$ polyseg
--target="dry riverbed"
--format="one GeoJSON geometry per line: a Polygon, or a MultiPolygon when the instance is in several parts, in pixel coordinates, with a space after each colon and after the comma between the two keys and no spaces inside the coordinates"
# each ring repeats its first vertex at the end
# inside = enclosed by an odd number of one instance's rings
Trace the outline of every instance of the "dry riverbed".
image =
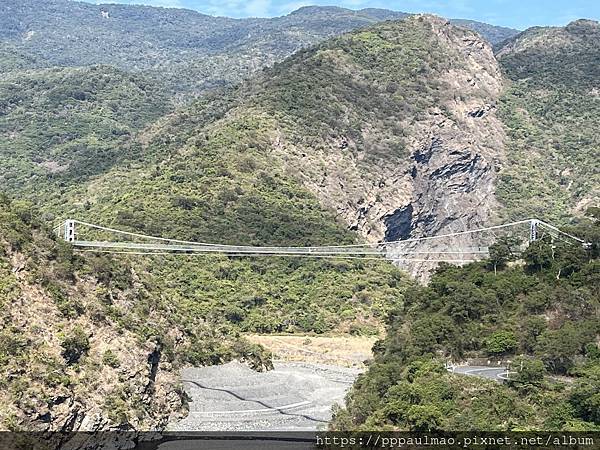
{"type": "Polygon", "coordinates": [[[342,404],[346,393],[356,378],[364,369],[363,362],[371,357],[371,348],[375,339],[349,336],[338,337],[276,336],[261,336],[253,335],[248,338],[269,348],[275,355],[274,370],[262,373],[253,371],[243,364],[235,362],[219,366],[188,368],[182,371],[182,381],[185,389],[191,399],[189,416],[168,428],[174,431],[307,431],[325,429],[331,417],[331,408],[335,403],[342,404]]]}

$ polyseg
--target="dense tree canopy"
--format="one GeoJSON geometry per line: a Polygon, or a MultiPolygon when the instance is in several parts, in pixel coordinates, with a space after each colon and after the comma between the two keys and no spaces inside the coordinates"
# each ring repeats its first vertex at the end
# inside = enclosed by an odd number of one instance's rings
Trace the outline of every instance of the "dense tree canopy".
{"type": "Polygon", "coordinates": [[[531,244],[522,255],[516,255],[495,271],[490,261],[460,267],[444,266],[435,272],[429,286],[407,292],[403,306],[390,316],[386,338],[375,345],[375,359],[366,374],[361,376],[348,396],[346,408],[338,411],[332,425],[336,429],[465,430],[563,429],[578,430],[600,429],[598,410],[600,391],[600,351],[597,343],[600,333],[600,261],[595,250],[600,223],[594,220],[573,230],[581,236],[597,236],[588,246],[562,244],[546,237],[531,244]],[[509,362],[510,381],[504,385],[449,373],[444,368],[443,361],[462,361],[471,358],[482,358],[509,362]]]}

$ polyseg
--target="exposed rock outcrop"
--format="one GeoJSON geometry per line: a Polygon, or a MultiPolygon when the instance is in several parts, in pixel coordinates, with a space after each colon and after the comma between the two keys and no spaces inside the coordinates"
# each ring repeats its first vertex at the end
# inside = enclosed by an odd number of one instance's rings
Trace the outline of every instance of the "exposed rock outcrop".
{"type": "MultiPolygon", "coordinates": [[[[111,294],[93,275],[80,273],[75,269],[83,265],[82,261],[56,256],[63,251],[43,233],[36,232],[28,236],[24,222],[5,234],[7,222],[2,222],[0,228],[0,400],[0,430],[26,430],[32,432],[62,432],[124,430],[132,432],[163,429],[168,421],[183,415],[185,408],[177,373],[163,356],[161,348],[152,338],[143,339],[118,322],[119,309],[129,296],[135,298],[136,293],[113,288],[111,294]],[[20,242],[24,249],[15,248],[14,242],[20,242]]],[[[4,212],[1,220],[12,217],[4,212]]]]}
{"type": "MultiPolygon", "coordinates": [[[[331,138],[325,146],[299,149],[285,142],[285,136],[279,135],[274,139],[276,152],[286,163],[290,172],[296,176],[328,206],[336,210],[349,227],[371,242],[396,240],[464,230],[491,223],[498,205],[494,196],[495,176],[504,158],[504,130],[496,114],[496,105],[503,87],[502,75],[490,45],[475,33],[456,27],[443,19],[431,16],[417,16],[405,20],[410,26],[427,31],[431,47],[442,53],[444,60],[442,67],[430,68],[422,89],[429,104],[421,110],[405,116],[396,124],[404,136],[404,148],[401,152],[381,142],[382,124],[366,119],[361,125],[359,138],[344,136],[331,138]],[[385,157],[371,157],[382,147],[385,157]]],[[[353,77],[367,83],[368,75],[352,73],[353,77]]],[[[471,245],[471,239],[465,238],[456,245],[471,245]]],[[[391,94],[391,101],[407,101],[391,94]]],[[[410,270],[423,272],[422,265],[410,270]]]]}

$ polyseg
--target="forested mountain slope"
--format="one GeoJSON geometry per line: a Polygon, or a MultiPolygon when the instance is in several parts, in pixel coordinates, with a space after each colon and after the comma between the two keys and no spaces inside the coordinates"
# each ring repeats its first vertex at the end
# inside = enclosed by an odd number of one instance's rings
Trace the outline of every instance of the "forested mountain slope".
{"type": "MultiPolygon", "coordinates": [[[[567,356],[592,361],[590,314],[597,313],[594,262],[583,262],[578,254],[565,256],[572,264],[557,282],[551,247],[543,247],[541,269],[512,267],[496,275],[484,264],[440,271],[429,288],[418,289],[401,271],[386,262],[281,258],[241,258],[209,255],[82,257],[57,244],[35,218],[70,217],[142,233],[192,241],[262,245],[323,245],[388,240],[468,229],[510,217],[532,216],[567,223],[571,214],[597,202],[597,44],[597,22],[579,21],[564,28],[528,30],[494,51],[480,35],[433,16],[414,16],[355,30],[283,58],[303,46],[389,17],[387,11],[307,8],[280,19],[235,20],[209,17],[187,11],[54,1],[40,2],[2,2],[0,106],[0,181],[13,197],[35,200],[39,213],[4,199],[0,205],[1,254],[0,300],[19,307],[2,309],[4,326],[0,357],[5,359],[3,428],[51,428],[62,423],[143,427],[160,423],[180,406],[176,395],[167,406],[164,392],[141,398],[118,389],[140,390],[137,385],[117,385],[120,356],[106,352],[105,341],[117,342],[150,367],[138,380],[151,377],[157,350],[168,364],[210,364],[238,357],[265,364],[263,352],[239,339],[240,332],[321,332],[376,333],[392,310],[396,311],[375,367],[388,374],[364,395],[369,401],[398,381],[398,352],[409,383],[414,371],[405,366],[422,350],[463,357],[486,348],[492,336],[548,359],[536,336],[579,343],[567,356]],[[39,364],[37,349],[68,378],[31,380],[31,393],[12,376],[19,363],[32,378],[51,370],[39,364]],[[177,92],[211,90],[189,105],[175,109],[162,84],[177,92]],[[99,395],[111,399],[106,409],[124,414],[70,417],[76,403],[93,412],[99,395]],[[423,322],[430,313],[436,318],[424,335],[403,334],[409,320],[423,322]],[[32,314],[43,309],[52,329],[45,344],[32,314]],[[525,314],[550,315],[553,323],[534,322],[529,342],[518,333],[530,330],[525,314]],[[33,419],[21,398],[32,398],[50,413],[33,419]],[[241,79],[244,73],[281,61],[238,86],[212,89],[241,79]],[[87,378],[99,372],[110,381],[82,392],[87,378]],[[562,294],[559,311],[557,320],[546,302],[562,294]],[[73,25],[68,36],[63,31],[65,22],[73,25]],[[65,405],[65,391],[76,392],[65,405]],[[398,349],[396,338],[411,345],[398,349]],[[156,35],[145,35],[149,22],[156,35]]],[[[585,403],[555,397],[566,409],[529,422],[535,401],[467,379],[452,394],[461,408],[466,388],[484,389],[483,409],[498,397],[509,413],[511,401],[519,402],[514,423],[594,424],[585,403]]],[[[401,385],[388,412],[377,399],[365,414],[359,401],[337,424],[410,428],[413,419],[402,416],[405,384],[401,385]]],[[[424,399],[416,410],[429,414],[437,427],[448,428],[486,417],[456,416],[464,422],[443,422],[444,410],[431,411],[424,399]]],[[[427,362],[423,374],[440,373],[434,382],[447,383],[449,375],[427,362]]],[[[166,390],[173,388],[169,365],[158,365],[166,390]]],[[[502,429],[501,411],[488,422],[502,429]]],[[[573,368],[595,371],[574,361],[573,368]]]]}
{"type": "MultiPolygon", "coordinates": [[[[50,204],[62,201],[60,194],[68,186],[73,186],[105,172],[122,161],[142,158],[140,146],[130,144],[136,132],[156,121],[171,110],[172,104],[160,87],[138,75],[132,75],[108,66],[98,66],[83,68],[25,69],[6,71],[0,81],[0,182],[3,191],[26,196],[41,204],[50,204]]],[[[14,67],[25,65],[8,49],[14,67]]]]}
{"type": "MultiPolygon", "coordinates": [[[[495,112],[506,82],[488,44],[475,34],[431,16],[416,16],[347,34],[300,53],[238,87],[209,95],[152,125],[118,150],[123,159],[107,172],[75,186],[67,186],[43,208],[56,215],[74,217],[132,231],[192,241],[263,245],[306,245],[356,243],[355,229],[367,240],[395,239],[471,228],[495,221],[500,214],[513,215],[510,202],[499,203],[494,195],[497,171],[518,170],[516,163],[507,162],[505,126],[495,112]]],[[[407,282],[395,271],[377,263],[245,260],[189,259],[183,265],[177,258],[141,259],[136,261],[176,303],[203,317],[220,317],[246,331],[322,331],[336,329],[372,332],[390,307],[400,301],[407,282]]],[[[539,213],[541,218],[552,218],[550,209],[539,213]]],[[[456,245],[470,245],[470,240],[456,241],[456,245]]],[[[534,213],[532,201],[529,210],[518,214],[534,213]]]]}
{"type": "MultiPolygon", "coordinates": [[[[205,241],[236,241],[240,243],[285,242],[263,224],[272,220],[288,223],[284,218],[303,210],[299,217],[311,217],[307,210],[312,201],[334,211],[346,227],[360,232],[365,239],[404,237],[411,233],[435,233],[447,228],[472,226],[490,222],[495,201],[491,193],[495,168],[502,161],[503,129],[492,108],[502,89],[502,79],[490,47],[475,34],[432,16],[414,16],[399,22],[391,22],[346,35],[296,55],[228,93],[209,96],[189,108],[179,111],[150,139],[145,152],[158,157],[156,166],[142,165],[125,180],[116,170],[91,184],[87,192],[77,194],[91,201],[91,212],[74,210],[75,214],[94,215],[103,210],[111,214],[110,223],[140,227],[152,232],[173,231],[184,223],[197,223],[192,232],[183,231],[179,235],[205,241]],[[228,223],[231,235],[221,235],[211,223],[228,223]],[[131,218],[125,221],[116,216],[116,202],[123,217],[127,210],[131,218]],[[293,193],[296,188],[313,193],[306,198],[293,193]],[[277,205],[278,213],[271,217],[267,204],[277,205]],[[161,205],[160,225],[157,221],[156,205],[161,205]]],[[[286,240],[293,243],[326,242],[310,230],[327,230],[313,218],[304,226],[305,233],[287,233],[286,240]]]]}
{"type": "Polygon", "coordinates": [[[14,45],[7,42],[2,42],[0,45],[0,71],[3,73],[18,69],[24,69],[34,67],[37,65],[35,58],[21,51],[14,45]]]}
{"type": "MultiPolygon", "coordinates": [[[[356,242],[356,237],[294,177],[271,154],[271,120],[265,112],[253,117],[253,109],[244,110],[239,102],[253,92],[216,94],[161,120],[136,135],[134,130],[151,114],[161,110],[160,96],[156,97],[157,104],[143,102],[151,90],[144,89],[144,79],[103,67],[88,69],[51,69],[52,89],[45,91],[43,80],[36,81],[39,91],[27,91],[7,106],[6,127],[23,127],[37,147],[22,146],[16,154],[25,152],[20,161],[30,164],[54,157],[60,162],[45,168],[45,176],[26,178],[31,169],[11,162],[5,166],[18,178],[13,193],[35,199],[49,216],[88,218],[97,222],[156,235],[214,242],[299,245],[356,242]],[[108,155],[96,154],[89,144],[69,148],[69,138],[103,143],[112,140],[108,155]],[[47,141],[34,127],[51,118],[49,138],[66,128],[66,138],[47,141]],[[113,117],[122,117],[131,123],[125,139],[113,131],[113,117]],[[39,111],[40,115],[30,122],[19,120],[18,111],[39,111]],[[95,114],[98,122],[95,127],[85,127],[90,114],[95,114]],[[57,115],[41,115],[45,104],[57,115]],[[72,170],[81,167],[95,169],[91,172],[72,170]],[[61,166],[65,175],[50,171],[61,166]],[[97,161],[97,165],[85,166],[86,161],[97,161]],[[106,134],[99,125],[106,123],[106,134]],[[240,106],[238,115],[232,105],[240,106]],[[144,107],[135,106],[138,99],[144,107]],[[61,95],[55,102],[55,92],[61,95]]],[[[344,331],[356,333],[376,333],[387,310],[401,300],[402,292],[411,284],[399,271],[384,262],[328,261],[289,259],[233,259],[217,256],[196,258],[162,257],[122,258],[118,260],[133,267],[152,292],[168,300],[174,311],[169,315],[175,323],[186,324],[199,320],[216,321],[225,329],[259,332],[288,331],[344,331]]],[[[35,82],[23,82],[23,74],[34,77],[45,71],[12,72],[12,84],[20,80],[25,87],[35,82]]],[[[197,363],[206,362],[208,358],[200,347],[188,358],[197,363]]],[[[16,147],[7,143],[7,156],[16,147]]],[[[23,133],[12,133],[17,143],[23,133]]]]}
{"type": "Polygon", "coordinates": [[[593,244],[590,249],[553,242],[546,237],[534,243],[520,256],[511,256],[505,243],[498,246],[496,255],[504,254],[495,270],[491,260],[459,268],[446,265],[434,274],[428,286],[407,292],[401,309],[390,313],[386,338],[373,346],[376,356],[367,373],[359,377],[347,399],[346,408],[337,412],[331,427],[338,430],[402,430],[425,431],[450,430],[528,431],[533,430],[562,430],[579,431],[600,429],[600,351],[598,345],[600,334],[600,226],[597,219],[572,231],[593,244]],[[510,381],[505,384],[447,372],[443,363],[477,357],[489,361],[510,361],[510,381]]]}
{"type": "MultiPolygon", "coordinates": [[[[44,196],[44,211],[64,217],[71,216],[144,233],[197,241],[245,244],[323,244],[356,242],[351,229],[369,240],[393,239],[466,229],[493,222],[500,214],[526,216],[537,212],[541,218],[553,218],[551,207],[538,212],[533,201],[519,211],[503,196],[495,197],[514,171],[521,170],[512,140],[509,116],[497,116],[496,109],[507,83],[489,45],[476,34],[431,16],[414,16],[398,22],[389,22],[348,34],[299,53],[240,86],[209,95],[136,133],[159,110],[164,97],[153,96],[154,85],[106,67],[25,72],[30,78],[46,73],[57,87],[45,93],[44,82],[26,82],[39,87],[6,106],[5,133],[19,145],[23,136],[44,137],[35,131],[39,120],[21,121],[18,111],[54,106],[57,131],[67,126],[65,139],[30,141],[22,149],[6,140],[6,154],[38,169],[40,182],[33,182],[29,170],[10,161],[6,166],[17,188],[42,191],[40,186],[58,179],[58,188],[44,196]],[[80,136],[69,131],[69,122],[80,134],[91,112],[107,129],[95,125],[80,136]],[[108,80],[107,89],[97,89],[98,79],[108,80]],[[89,141],[107,150],[97,154],[89,141]],[[77,75],[91,79],[93,83],[77,81],[77,75]],[[115,128],[114,117],[126,118],[115,128]],[[32,142],[39,145],[34,153],[28,148],[32,142]],[[504,176],[499,184],[495,178],[498,171],[504,176]],[[26,132],[14,132],[27,123],[26,132]],[[510,158],[504,149],[510,140],[510,158]]],[[[350,284],[358,283],[351,291],[335,288],[324,307],[320,329],[374,324],[373,318],[386,310],[381,307],[387,287],[396,289],[397,275],[375,277],[373,288],[361,287],[363,265],[342,263],[350,284]],[[357,291],[371,298],[358,306],[367,316],[356,320],[340,315],[346,301],[355,301],[357,291]]],[[[279,286],[258,302],[244,300],[239,293],[243,276],[222,302],[211,294],[203,297],[206,312],[217,303],[237,310],[233,320],[249,330],[308,329],[288,321],[323,293],[304,285],[281,310],[279,286]]],[[[160,281],[170,277],[169,270],[182,271],[174,278],[184,279],[191,273],[218,279],[209,292],[220,292],[230,280],[213,264],[208,270],[168,264],[156,268],[160,281]]],[[[252,277],[267,266],[284,281],[291,262],[262,264],[253,272],[243,260],[225,263],[252,277]]],[[[167,289],[179,298],[202,297],[190,284],[170,283],[167,289]]],[[[323,277],[337,277],[338,267],[309,263],[306,267],[325,267],[323,277]]],[[[594,169],[588,155],[584,167],[594,169]]],[[[15,73],[12,83],[23,82],[15,73]]]]}
{"type": "MultiPolygon", "coordinates": [[[[233,244],[285,245],[343,244],[357,242],[350,228],[373,240],[413,232],[435,232],[452,225],[461,227],[488,222],[494,199],[489,194],[498,155],[492,145],[501,139],[502,131],[493,111],[477,119],[467,114],[493,102],[500,92],[499,71],[489,46],[474,33],[454,27],[443,20],[424,15],[355,32],[299,54],[234,90],[209,96],[166,119],[143,136],[144,161],[115,168],[99,178],[64,193],[69,203],[53,205],[53,213],[152,235],[194,241],[233,244]],[[389,218],[414,200],[414,229],[409,216],[409,228],[389,218]],[[471,69],[479,73],[471,84],[471,69]],[[479,133],[473,141],[471,129],[479,133]]],[[[157,288],[181,308],[181,312],[221,318],[246,331],[341,331],[374,332],[389,309],[400,301],[409,282],[386,263],[345,261],[333,262],[285,259],[232,260],[215,258],[135,258],[144,272],[152,273],[157,288]]]]}
{"type": "MultiPolygon", "coordinates": [[[[299,49],[315,44],[327,38],[381,21],[402,18],[407,14],[392,11],[371,9],[355,11],[334,7],[306,7],[286,16],[270,19],[234,19],[208,16],[189,10],[111,4],[99,5],[63,0],[4,0],[0,6],[0,40],[13,45],[33,60],[30,67],[73,66],[108,64],[128,71],[141,72],[164,83],[174,92],[199,92],[221,85],[239,81],[255,71],[283,59],[299,49]]],[[[479,31],[494,43],[512,36],[518,31],[464,20],[462,25],[479,31]]]]}
{"type": "Polygon", "coordinates": [[[178,388],[177,370],[184,363],[205,364],[223,362],[235,358],[246,359],[257,368],[271,364],[263,350],[240,339],[233,330],[217,326],[204,318],[173,312],[174,305],[152,286],[150,279],[123,260],[116,261],[104,256],[77,256],[63,243],[58,242],[38,219],[39,213],[23,202],[9,200],[1,196],[0,205],[0,430],[58,431],[95,430],[126,425],[135,431],[164,427],[167,421],[184,413],[182,390],[178,388]]]}
{"type": "Polygon", "coordinates": [[[507,87],[499,106],[499,114],[505,125],[509,139],[507,143],[508,164],[501,173],[497,193],[511,217],[538,216],[557,222],[565,221],[574,211],[580,213],[590,206],[598,206],[600,191],[600,136],[597,131],[600,125],[600,24],[590,20],[578,20],[563,28],[533,28],[521,34],[497,50],[497,56],[507,80],[507,87]]]}

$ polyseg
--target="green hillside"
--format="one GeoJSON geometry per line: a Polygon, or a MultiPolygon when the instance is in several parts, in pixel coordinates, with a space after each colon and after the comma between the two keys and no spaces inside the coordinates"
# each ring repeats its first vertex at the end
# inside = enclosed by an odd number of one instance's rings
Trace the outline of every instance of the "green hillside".
{"type": "Polygon", "coordinates": [[[401,308],[391,314],[385,339],[374,345],[376,356],[367,373],[359,378],[347,398],[346,408],[338,411],[332,425],[333,429],[437,431],[442,430],[482,430],[499,431],[522,430],[600,430],[600,352],[596,341],[600,333],[599,248],[600,226],[597,220],[574,232],[596,243],[589,251],[573,245],[557,245],[543,239],[531,245],[523,255],[524,265],[512,263],[508,253],[496,273],[491,262],[476,263],[461,268],[446,266],[438,270],[427,287],[410,290],[401,308]],[[449,374],[443,363],[478,357],[488,361],[510,360],[511,381],[503,385],[464,375],[449,374]]]}
{"type": "MultiPolygon", "coordinates": [[[[447,430],[598,430],[600,426],[598,395],[600,388],[598,343],[600,316],[598,253],[599,226],[597,218],[573,232],[595,243],[589,251],[544,240],[532,245],[523,256],[524,261],[513,262],[505,244],[493,249],[496,260],[460,267],[443,266],[433,276],[427,286],[407,292],[400,310],[390,313],[386,338],[375,345],[376,358],[366,374],[358,379],[347,398],[346,407],[336,412],[332,430],[403,430],[424,431],[447,430]],[[504,385],[446,372],[444,362],[470,359],[511,361],[512,381],[504,385]]],[[[598,205],[598,137],[597,52],[599,39],[597,22],[581,20],[562,28],[538,28],[525,31],[495,51],[505,77],[505,91],[499,102],[499,115],[507,135],[507,160],[499,174],[495,193],[503,205],[503,215],[513,218],[540,217],[559,223],[573,221],[573,213],[581,215],[588,207],[598,205]]],[[[597,217],[597,209],[588,210],[597,217]]]]}
{"type": "MultiPolygon", "coordinates": [[[[341,151],[356,158],[366,177],[378,177],[377,169],[393,161],[410,171],[409,153],[404,149],[406,134],[395,128],[393,116],[409,121],[447,96],[435,78],[449,68],[463,64],[456,51],[430,30],[446,22],[428,17],[414,18],[402,22],[380,25],[368,31],[355,32],[298,55],[229,93],[212,95],[173,115],[145,137],[145,162],[114,170],[82,187],[66,193],[67,198],[87,200],[55,206],[59,214],[135,232],[199,242],[254,245],[323,245],[355,243],[358,239],[300,180],[302,172],[317,178],[326,175],[316,159],[326,140],[346,135],[356,143],[341,151]],[[281,145],[295,145],[285,158],[275,151],[277,138],[281,145]],[[359,121],[370,131],[359,132],[354,124],[359,121]],[[285,166],[293,157],[301,160],[294,166],[285,166]],[[346,120],[335,121],[343,109],[346,120]],[[349,69],[355,74],[352,79],[345,76],[349,69]]],[[[174,257],[159,259],[161,263],[139,257],[135,263],[152,275],[158,289],[167,293],[176,302],[206,315],[223,316],[246,331],[311,331],[350,330],[372,334],[387,311],[400,301],[409,282],[387,262],[319,261],[285,259],[263,260],[207,260],[188,258],[184,263],[174,257]]],[[[466,31],[453,28],[458,41],[466,31]]]]}
{"type": "MultiPolygon", "coordinates": [[[[182,365],[218,364],[239,357],[258,369],[270,366],[268,352],[241,339],[242,333],[295,333],[377,335],[387,324],[387,336],[375,346],[376,359],[353,388],[345,409],[336,412],[333,429],[451,430],[456,429],[598,429],[598,223],[581,218],[598,203],[598,23],[579,20],[564,28],[532,29],[506,41],[495,51],[474,32],[428,15],[375,24],[405,14],[379,10],[351,11],[339,8],[307,7],[282,18],[237,20],[211,17],[183,10],[56,1],[7,0],[0,7],[0,189],[11,197],[0,196],[0,306],[0,414],[0,429],[58,429],[70,419],[56,411],[102,410],[98,428],[130,424],[142,429],[161,427],[184,407],[174,378],[182,365]],[[560,224],[590,222],[572,231],[595,243],[589,251],[541,240],[517,262],[504,245],[492,248],[495,261],[438,269],[427,286],[420,286],[389,261],[209,255],[96,255],[72,250],[48,232],[60,219],[73,218],[133,232],[188,241],[245,245],[345,245],[474,228],[504,219],[534,216],[560,224]],[[518,360],[516,380],[502,386],[446,373],[442,362],[476,357],[518,360]]],[[[511,31],[461,21],[498,41],[512,37],[511,31]]],[[[109,238],[79,228],[79,238],[109,238]]]]}
{"type": "Polygon", "coordinates": [[[35,58],[17,49],[15,46],[8,43],[0,43],[0,72],[4,73],[19,69],[24,69],[34,67],[36,66],[35,58]]]}
{"type": "MultiPolygon", "coordinates": [[[[414,19],[402,25],[385,25],[375,34],[358,32],[304,54],[237,89],[210,95],[138,132],[143,123],[164,112],[166,102],[159,92],[154,97],[152,84],[104,66],[90,69],[60,69],[11,73],[5,89],[18,82],[23,88],[18,98],[7,106],[6,132],[19,146],[8,144],[3,154],[13,158],[5,167],[11,172],[13,192],[34,199],[48,216],[73,217],[137,232],[196,241],[264,245],[352,244],[358,237],[310,192],[273,152],[274,135],[282,132],[305,147],[321,133],[336,135],[351,132],[350,123],[341,128],[318,110],[329,102],[321,101],[293,109],[295,100],[301,97],[311,79],[322,76],[317,94],[326,92],[328,85],[338,86],[334,102],[352,107],[353,121],[367,113],[384,146],[369,147],[365,167],[386,160],[385,146],[396,146],[398,161],[406,157],[400,136],[387,129],[386,114],[407,114],[436,102],[437,94],[424,73],[415,83],[409,80],[415,70],[442,71],[434,57],[451,53],[451,49],[427,34],[428,20],[414,19]],[[345,85],[343,63],[318,68],[323,60],[334,62],[338,55],[349,60],[370,84],[356,91],[361,101],[353,106],[355,83],[345,85]],[[387,84],[396,83],[404,95],[387,100],[387,84]],[[392,64],[404,43],[416,46],[392,64]],[[30,123],[20,120],[19,114],[38,113],[30,123]],[[379,60],[376,66],[362,56],[363,49],[379,60]],[[423,90],[431,96],[410,107],[423,90]],[[289,80],[298,81],[296,91],[290,89],[289,80]],[[377,79],[380,75],[389,78],[384,86],[377,79]],[[291,103],[281,102],[287,89],[291,103]],[[388,50],[386,39],[394,44],[388,50]],[[369,108],[379,111],[372,116],[369,108]],[[15,134],[25,124],[29,127],[15,134]]],[[[218,320],[224,328],[254,332],[327,332],[376,333],[388,310],[400,302],[410,281],[387,262],[343,260],[328,261],[281,258],[271,260],[216,257],[121,257],[117,260],[133,267],[142,280],[171,302],[173,320],[185,326],[197,320],[218,320]]],[[[201,352],[191,358],[198,362],[207,360],[201,352]]]]}
{"type": "MultiPolygon", "coordinates": [[[[129,145],[137,131],[170,111],[171,103],[160,88],[137,75],[131,75],[107,66],[89,68],[22,70],[6,71],[0,82],[0,182],[4,191],[34,198],[38,204],[51,204],[54,198],[66,187],[82,182],[107,171],[115,165],[129,159],[140,159],[141,145],[129,145]]],[[[17,67],[18,59],[13,58],[17,67]]]]}
{"type": "MultiPolygon", "coordinates": [[[[148,147],[149,153],[170,155],[165,161],[126,170],[113,170],[79,194],[87,199],[86,205],[68,205],[67,214],[118,228],[147,234],[201,242],[254,245],[305,245],[348,244],[356,242],[356,237],[337,221],[331,211],[323,208],[312,194],[286,173],[266,152],[266,117],[255,115],[250,119],[222,121],[198,129],[185,127],[191,136],[189,141],[177,133],[172,138],[168,131],[160,133],[148,147]]],[[[400,300],[408,279],[386,262],[324,261],[293,258],[232,258],[214,256],[198,257],[173,256],[137,258],[131,263],[149,273],[156,289],[169,297],[183,320],[188,316],[213,317],[235,324],[242,330],[268,332],[352,330],[357,333],[375,333],[380,319],[391,306],[400,300]]],[[[182,116],[173,120],[181,126],[182,116]]]]}
{"type": "Polygon", "coordinates": [[[574,211],[580,213],[590,206],[598,206],[600,179],[598,168],[598,152],[600,140],[597,130],[600,125],[600,94],[598,90],[598,69],[597,62],[600,57],[600,26],[597,21],[575,21],[564,28],[533,28],[519,35],[496,52],[508,81],[508,86],[499,106],[500,113],[508,133],[508,166],[500,175],[497,196],[507,207],[510,217],[542,217],[557,223],[567,221],[574,211]]]}
{"type": "MultiPolygon", "coordinates": [[[[318,158],[332,157],[347,158],[369,177],[379,177],[383,167],[396,164],[408,173],[413,163],[409,141],[418,130],[411,129],[415,122],[428,120],[451,97],[442,78],[447,70],[460,70],[466,63],[452,44],[431,32],[435,27],[447,25],[440,19],[420,17],[379,25],[365,31],[354,32],[298,54],[235,89],[207,96],[190,107],[180,110],[148,135],[144,149],[146,160],[126,176],[123,170],[116,170],[90,184],[87,192],[78,192],[92,203],[92,212],[75,209],[68,212],[106,218],[110,222],[152,233],[167,232],[173,235],[207,241],[251,243],[344,243],[354,239],[343,233],[332,217],[300,184],[300,175],[315,180],[328,175],[327,169],[318,158]],[[273,223],[304,230],[290,232],[273,230],[273,223]],[[148,157],[156,157],[156,165],[149,166],[148,157]],[[187,222],[193,230],[180,229],[187,222]],[[113,205],[119,203],[120,217],[113,205]],[[160,204],[161,215],[155,213],[160,204]],[[345,139],[345,146],[336,143],[345,139]]],[[[452,27],[453,39],[459,40],[469,32],[452,27]]],[[[452,111],[442,110],[442,116],[453,120],[452,111]]]]}
{"type": "MultiPolygon", "coordinates": [[[[439,18],[418,15],[399,22],[390,22],[344,35],[299,53],[240,86],[207,95],[190,106],[157,120],[171,109],[164,93],[151,82],[108,67],[11,71],[1,84],[3,103],[1,152],[4,187],[13,193],[31,198],[52,216],[73,217],[146,234],[204,242],[257,245],[312,245],[356,243],[358,239],[338,212],[347,200],[345,186],[380,178],[379,186],[385,186],[389,167],[397,168],[394,176],[414,177],[415,165],[424,157],[413,147],[426,144],[423,128],[439,126],[440,120],[454,125],[451,131],[432,138],[459,142],[443,149],[450,161],[427,176],[435,183],[464,172],[468,184],[471,168],[464,160],[452,161],[463,134],[469,136],[473,125],[462,107],[494,100],[494,84],[451,86],[447,73],[460,74],[453,83],[482,68],[494,76],[496,62],[484,46],[480,54],[463,51],[461,45],[478,37],[439,18]],[[346,163],[356,166],[355,172],[341,170],[346,163]],[[338,162],[334,175],[329,160],[338,162]],[[335,183],[343,187],[329,191],[335,183]]],[[[169,293],[182,312],[182,321],[189,315],[218,316],[246,331],[305,331],[352,330],[372,333],[390,308],[401,302],[408,281],[396,270],[381,262],[216,259],[185,261],[165,257],[131,260],[160,291],[169,293]]],[[[521,215],[526,211],[508,197],[506,186],[522,168],[514,159],[519,147],[511,140],[508,154],[511,162],[502,173],[498,193],[507,206],[507,215],[521,215]]],[[[466,198],[478,185],[458,186],[452,192],[442,186],[441,193],[466,198]]],[[[501,112],[510,132],[514,115],[506,117],[511,93],[505,95],[501,112]]],[[[414,217],[415,222],[445,222],[447,217],[414,217]]],[[[510,76],[508,49],[498,54],[510,76]]],[[[456,205],[454,215],[483,205],[456,205]]],[[[588,171],[591,147],[583,156],[588,171]]],[[[376,201],[387,201],[377,190],[376,201]]],[[[467,154],[477,164],[478,154],[467,154]]]]}

